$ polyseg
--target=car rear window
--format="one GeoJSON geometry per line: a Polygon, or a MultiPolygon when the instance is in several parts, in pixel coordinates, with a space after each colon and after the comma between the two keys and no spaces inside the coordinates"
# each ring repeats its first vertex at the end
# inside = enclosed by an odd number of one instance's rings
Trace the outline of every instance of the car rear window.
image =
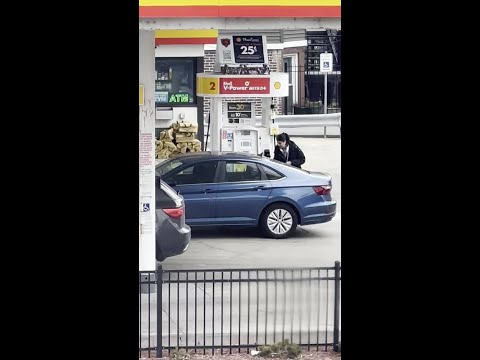
{"type": "Polygon", "coordinates": [[[285,176],[266,166],[262,166],[263,169],[266,175],[268,180],[277,180],[282,178],[285,176]]]}

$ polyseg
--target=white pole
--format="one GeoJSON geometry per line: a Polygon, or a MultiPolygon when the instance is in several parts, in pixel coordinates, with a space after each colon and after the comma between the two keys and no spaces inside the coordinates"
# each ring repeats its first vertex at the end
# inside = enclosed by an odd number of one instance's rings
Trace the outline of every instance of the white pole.
{"type": "MultiPolygon", "coordinates": [[[[324,114],[327,114],[327,79],[327,74],[329,74],[325,72],[324,75],[324,114]]],[[[326,138],[326,125],[324,128],[324,138],[326,138]]]]}
{"type": "Polygon", "coordinates": [[[220,151],[220,130],[222,126],[222,98],[215,97],[211,97],[211,106],[210,123],[211,121],[210,144],[211,142],[210,149],[213,151],[220,151]]]}
{"type": "MultiPolygon", "coordinates": [[[[271,106],[272,102],[272,98],[270,97],[266,97],[262,98],[262,111],[261,126],[270,127],[272,114],[271,106]]],[[[252,110],[252,114],[255,115],[255,111],[254,107],[252,110]]]]}
{"type": "Polygon", "coordinates": [[[325,72],[324,75],[324,114],[327,114],[327,74],[329,74],[325,72]]]}

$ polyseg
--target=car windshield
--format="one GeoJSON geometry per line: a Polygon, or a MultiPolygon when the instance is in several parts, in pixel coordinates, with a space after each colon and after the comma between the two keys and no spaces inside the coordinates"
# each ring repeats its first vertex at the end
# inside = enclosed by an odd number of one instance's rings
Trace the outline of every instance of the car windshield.
{"type": "Polygon", "coordinates": [[[176,159],[172,160],[171,160],[160,163],[156,168],[156,172],[157,172],[162,176],[166,174],[179,166],[183,165],[183,162],[176,159]]]}

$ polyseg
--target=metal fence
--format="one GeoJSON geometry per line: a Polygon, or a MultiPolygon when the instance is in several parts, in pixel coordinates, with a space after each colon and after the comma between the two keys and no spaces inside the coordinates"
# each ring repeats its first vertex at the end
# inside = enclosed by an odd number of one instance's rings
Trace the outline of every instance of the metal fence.
{"type": "Polygon", "coordinates": [[[308,349],[325,350],[329,347],[336,348],[340,340],[340,262],[335,262],[335,267],[302,268],[220,269],[198,270],[160,270],[156,272],[139,272],[139,357],[150,357],[153,352],[158,357],[168,356],[172,350],[178,348],[203,353],[220,354],[247,351],[262,345],[273,344],[286,339],[308,349]]]}
{"type": "Polygon", "coordinates": [[[336,113],[341,112],[341,71],[337,70],[327,74],[326,77],[327,83],[325,88],[325,74],[317,70],[312,70],[303,66],[299,66],[285,65],[283,71],[289,74],[289,96],[283,99],[282,111],[284,115],[297,114],[313,114],[336,113]],[[325,100],[325,89],[327,95],[327,105],[325,110],[324,98],[325,100]]]}

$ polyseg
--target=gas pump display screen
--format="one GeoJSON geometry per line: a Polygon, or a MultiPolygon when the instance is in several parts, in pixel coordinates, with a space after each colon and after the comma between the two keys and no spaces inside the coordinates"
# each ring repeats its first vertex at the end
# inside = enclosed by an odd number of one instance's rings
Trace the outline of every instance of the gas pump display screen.
{"type": "Polygon", "coordinates": [[[252,103],[246,102],[227,102],[227,116],[229,124],[245,124],[246,119],[248,124],[252,118],[252,103]],[[240,119],[245,119],[241,121],[240,119]]]}
{"type": "Polygon", "coordinates": [[[163,106],[168,105],[172,106],[187,105],[192,105],[196,104],[196,80],[196,58],[163,58],[157,57],[155,60],[155,69],[157,73],[157,77],[155,80],[155,102],[157,106],[163,106]]]}
{"type": "Polygon", "coordinates": [[[228,118],[233,118],[237,119],[242,118],[246,118],[250,119],[251,117],[251,112],[228,112],[228,118]]]}
{"type": "Polygon", "coordinates": [[[228,111],[251,111],[251,103],[245,102],[229,102],[227,103],[228,111]]]}

